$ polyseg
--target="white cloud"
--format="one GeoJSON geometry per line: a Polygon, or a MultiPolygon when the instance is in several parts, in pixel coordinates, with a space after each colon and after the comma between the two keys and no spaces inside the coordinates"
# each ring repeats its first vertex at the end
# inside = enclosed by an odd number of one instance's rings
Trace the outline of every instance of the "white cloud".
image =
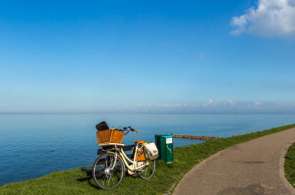
{"type": "Polygon", "coordinates": [[[232,18],[231,23],[233,27],[232,34],[238,35],[244,33],[254,34],[262,36],[290,36],[295,35],[295,0],[259,0],[258,5],[247,10],[245,14],[240,16],[234,17],[232,18]]]}

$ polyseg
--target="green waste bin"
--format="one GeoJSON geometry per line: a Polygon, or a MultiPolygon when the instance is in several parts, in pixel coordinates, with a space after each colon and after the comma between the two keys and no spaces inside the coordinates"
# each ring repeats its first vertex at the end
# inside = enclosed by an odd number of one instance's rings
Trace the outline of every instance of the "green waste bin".
{"type": "Polygon", "coordinates": [[[155,140],[157,147],[159,151],[159,157],[158,159],[162,160],[167,164],[172,164],[173,162],[174,157],[173,154],[173,139],[171,134],[166,134],[168,135],[155,135],[155,140]]]}

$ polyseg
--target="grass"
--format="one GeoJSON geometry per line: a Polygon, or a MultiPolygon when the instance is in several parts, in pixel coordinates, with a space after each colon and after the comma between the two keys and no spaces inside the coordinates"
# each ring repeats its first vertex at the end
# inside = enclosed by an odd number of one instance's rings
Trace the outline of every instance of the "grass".
{"type": "Polygon", "coordinates": [[[289,148],[285,157],[285,175],[287,179],[294,188],[295,186],[295,144],[294,144],[290,147],[289,148]]]}
{"type": "MultiPolygon", "coordinates": [[[[201,144],[197,144],[186,147],[176,148],[175,151],[175,163],[171,166],[166,166],[163,162],[159,161],[157,164],[157,170],[156,175],[152,180],[148,182],[138,178],[129,176],[125,177],[123,181],[119,187],[112,191],[104,191],[96,188],[91,185],[91,181],[78,181],[78,179],[83,177],[86,175],[78,169],[74,169],[61,172],[56,172],[40,178],[29,180],[23,182],[10,184],[0,187],[0,194],[3,195],[52,195],[76,195],[84,194],[88,195],[107,194],[161,194],[165,193],[170,194],[176,185],[184,175],[187,172],[196,164],[213,154],[228,147],[266,135],[282,131],[290,128],[295,127],[295,124],[293,124],[257,132],[225,138],[220,138],[208,141],[201,144]]],[[[292,158],[295,159],[295,146],[292,154],[292,158]]],[[[295,173],[293,168],[292,178],[295,179],[295,173]]],[[[293,161],[293,167],[295,167],[295,162],[293,161]]]]}

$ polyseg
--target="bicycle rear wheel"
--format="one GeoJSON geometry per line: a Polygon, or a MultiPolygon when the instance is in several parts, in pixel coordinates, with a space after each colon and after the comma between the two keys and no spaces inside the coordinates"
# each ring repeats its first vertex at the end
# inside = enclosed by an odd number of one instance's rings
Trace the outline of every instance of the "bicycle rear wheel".
{"type": "Polygon", "coordinates": [[[156,160],[147,160],[146,164],[147,162],[147,164],[143,169],[138,172],[139,176],[143,179],[145,180],[149,180],[154,176],[156,169],[156,160]]]}
{"type": "Polygon", "coordinates": [[[103,189],[107,190],[112,189],[118,186],[121,182],[124,176],[125,167],[124,164],[119,155],[116,154],[111,152],[107,152],[107,153],[100,155],[95,161],[93,165],[92,174],[92,176],[96,185],[103,189]]]}

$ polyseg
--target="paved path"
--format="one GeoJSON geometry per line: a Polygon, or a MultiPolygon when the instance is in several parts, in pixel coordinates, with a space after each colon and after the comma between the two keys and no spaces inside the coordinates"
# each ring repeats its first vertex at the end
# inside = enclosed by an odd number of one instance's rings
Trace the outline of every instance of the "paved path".
{"type": "Polygon", "coordinates": [[[187,173],[177,186],[174,192],[175,195],[187,195],[191,194],[198,195],[284,195],[295,194],[295,190],[290,185],[284,177],[284,171],[283,167],[284,157],[288,147],[290,144],[295,142],[295,128],[294,128],[274,134],[269,135],[241,144],[231,147],[212,156],[198,165],[195,166],[191,171],[187,173]]]}

